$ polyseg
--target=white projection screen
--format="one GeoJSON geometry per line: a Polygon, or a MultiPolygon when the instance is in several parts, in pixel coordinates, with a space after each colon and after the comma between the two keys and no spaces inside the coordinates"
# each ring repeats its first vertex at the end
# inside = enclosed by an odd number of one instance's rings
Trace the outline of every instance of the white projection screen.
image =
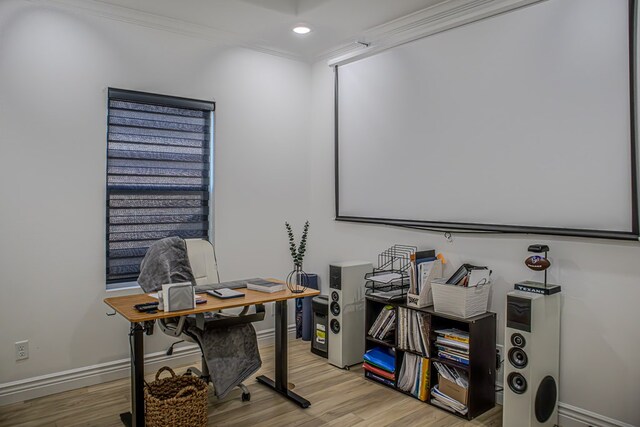
{"type": "Polygon", "coordinates": [[[336,219],[440,229],[533,233],[638,240],[635,144],[635,70],[635,0],[547,0],[415,40],[357,60],[336,64],[336,219]]]}

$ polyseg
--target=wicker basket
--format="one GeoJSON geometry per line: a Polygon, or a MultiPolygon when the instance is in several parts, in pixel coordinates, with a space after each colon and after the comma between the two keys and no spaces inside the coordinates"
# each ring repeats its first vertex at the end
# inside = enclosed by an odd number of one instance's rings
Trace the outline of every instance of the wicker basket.
{"type": "Polygon", "coordinates": [[[147,385],[144,390],[145,406],[145,422],[148,427],[187,427],[206,426],[208,417],[208,385],[200,379],[193,376],[177,376],[171,368],[164,366],[156,373],[155,381],[147,385]],[[171,372],[171,377],[159,379],[160,374],[165,370],[171,372]]]}

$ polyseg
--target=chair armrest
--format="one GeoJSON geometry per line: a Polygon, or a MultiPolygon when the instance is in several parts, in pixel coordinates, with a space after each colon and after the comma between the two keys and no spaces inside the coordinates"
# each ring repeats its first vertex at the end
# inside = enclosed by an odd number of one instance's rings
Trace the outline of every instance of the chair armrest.
{"type": "Polygon", "coordinates": [[[178,337],[183,333],[186,323],[187,316],[182,316],[178,318],[165,318],[159,319],[159,324],[162,331],[169,336],[178,337]]]}
{"type": "MultiPolygon", "coordinates": [[[[255,304],[256,313],[246,314],[251,306],[246,306],[240,314],[216,319],[203,319],[205,324],[210,322],[218,327],[230,326],[256,322],[264,320],[265,316],[265,308],[263,304],[255,304]]],[[[178,337],[185,332],[185,329],[187,325],[187,316],[159,319],[159,325],[164,334],[174,337],[178,337]]]]}

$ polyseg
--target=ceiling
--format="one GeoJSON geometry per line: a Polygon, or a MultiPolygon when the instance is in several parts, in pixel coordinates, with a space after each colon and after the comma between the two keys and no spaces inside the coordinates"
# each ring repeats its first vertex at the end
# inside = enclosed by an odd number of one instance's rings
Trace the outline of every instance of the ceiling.
{"type": "Polygon", "coordinates": [[[447,0],[179,0],[97,0],[97,2],[193,24],[222,33],[231,39],[243,40],[243,44],[279,51],[286,55],[310,61],[324,57],[330,52],[353,44],[360,39],[365,31],[377,26],[447,0]],[[296,35],[291,31],[294,26],[301,23],[306,24],[312,28],[312,32],[304,36],[296,35]]]}

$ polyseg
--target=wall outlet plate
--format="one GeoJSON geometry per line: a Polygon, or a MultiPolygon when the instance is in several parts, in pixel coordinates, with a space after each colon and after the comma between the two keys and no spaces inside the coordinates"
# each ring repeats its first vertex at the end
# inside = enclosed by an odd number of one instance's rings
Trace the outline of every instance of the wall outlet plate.
{"type": "Polygon", "coordinates": [[[28,339],[23,341],[15,342],[15,352],[16,360],[21,360],[28,359],[29,355],[28,339]]]}

